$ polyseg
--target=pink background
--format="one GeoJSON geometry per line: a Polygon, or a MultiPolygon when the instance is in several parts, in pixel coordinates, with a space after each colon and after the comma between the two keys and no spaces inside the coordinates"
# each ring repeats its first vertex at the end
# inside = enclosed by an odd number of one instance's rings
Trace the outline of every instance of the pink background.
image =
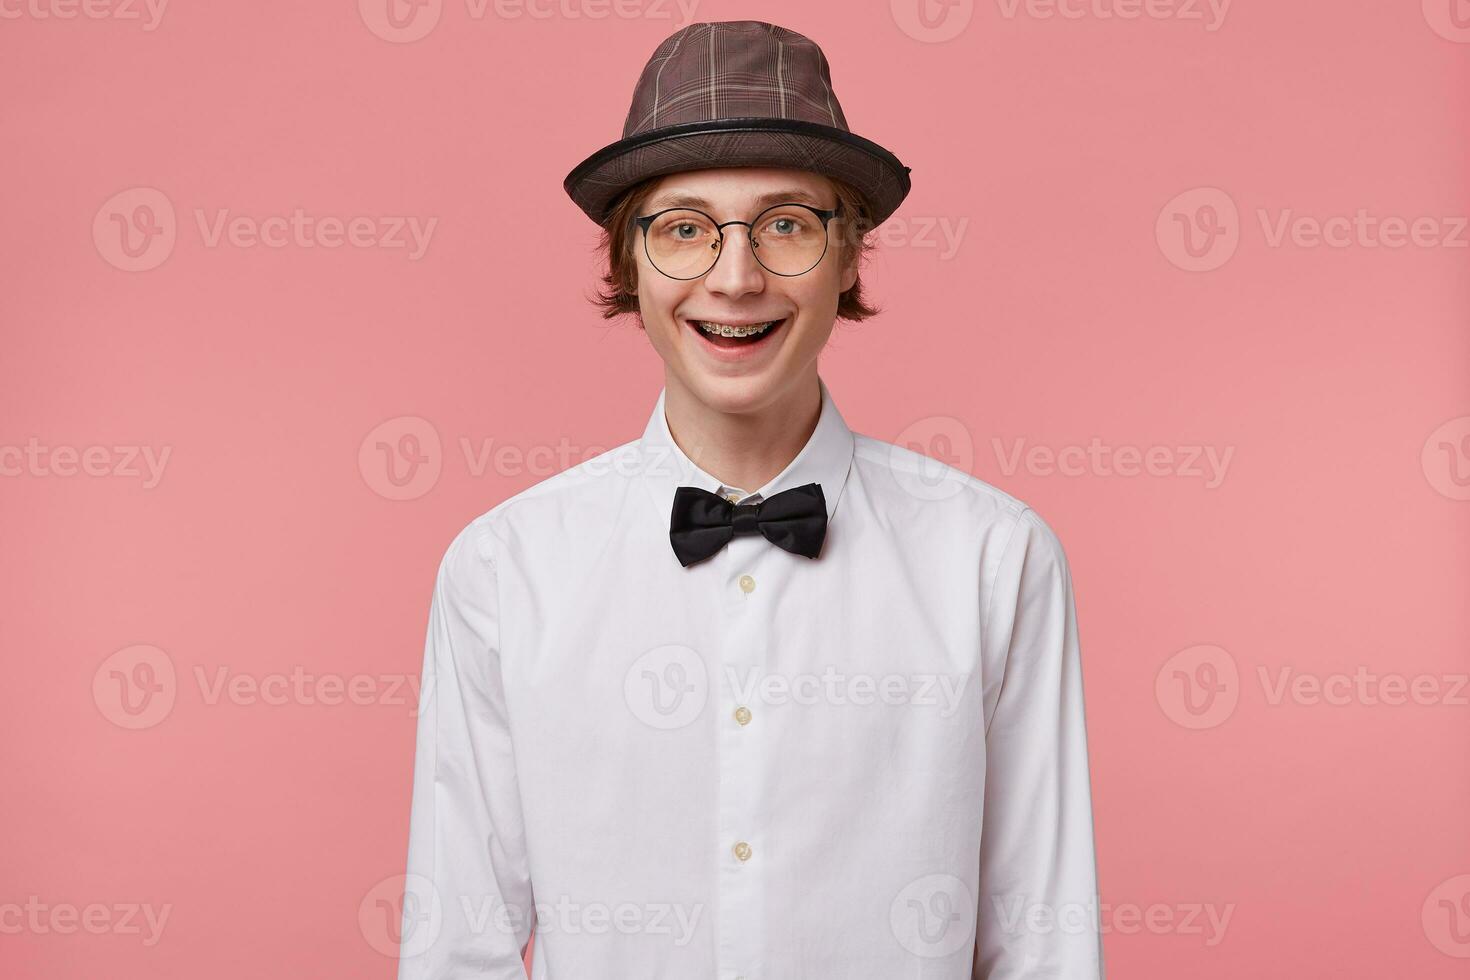
{"type": "MultiPolygon", "coordinates": [[[[561,177],[619,132],[636,75],[657,42],[687,21],[673,2],[426,5],[404,29],[389,28],[381,2],[169,4],[155,25],[141,5],[89,16],[56,0],[0,7],[3,367],[0,432],[6,800],[0,820],[0,974],[8,977],[392,977],[384,946],[406,843],[414,725],[403,682],[418,678],[432,575],[453,532],[510,494],[640,432],[661,382],[660,364],[633,324],[600,322],[588,304],[596,229],[562,194],[561,177]],[[280,248],[210,235],[220,211],[258,223],[299,209],[314,220],[366,218],[369,240],[399,216],[436,222],[426,251],[287,236],[280,248]],[[400,488],[376,444],[413,449],[426,460],[400,488]],[[157,230],[129,257],[113,214],[157,230]],[[156,481],[131,452],[170,453],[156,481]],[[169,913],[158,941],[134,907],[169,913]]],[[[853,129],[890,147],[913,169],[914,185],[866,276],[886,314],[864,325],[840,324],[821,370],[855,430],[920,446],[1022,497],[1052,522],[1067,547],[1079,593],[1108,972],[1116,978],[1464,977],[1470,966],[1469,708],[1470,556],[1470,344],[1466,238],[1470,4],[1293,2],[1135,6],[1120,0],[1011,4],[895,4],[697,3],[692,20],[770,19],[821,43],[853,129]],[[1420,223],[1418,241],[1390,248],[1374,229],[1315,245],[1308,226],[1277,236],[1278,222],[1358,214],[1420,223]],[[1022,449],[1078,455],[1095,437],[1103,447],[1158,447],[1154,474],[1124,475],[1093,461],[1062,474],[1022,449]],[[1220,480],[1188,457],[1208,447],[1229,463],[1220,480]],[[1277,684],[1324,682],[1337,703],[1277,684]],[[1392,677],[1429,694],[1394,705],[1392,677]]]]}

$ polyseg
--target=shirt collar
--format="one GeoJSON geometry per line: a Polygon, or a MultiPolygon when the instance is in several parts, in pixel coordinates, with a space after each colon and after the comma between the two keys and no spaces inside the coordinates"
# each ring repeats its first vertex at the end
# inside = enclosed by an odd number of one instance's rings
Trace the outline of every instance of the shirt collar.
{"type": "MultiPolygon", "coordinates": [[[[821,407],[818,422],[807,442],[793,460],[779,473],[764,485],[751,492],[764,500],[781,491],[814,482],[821,485],[829,521],[833,518],[851,466],[854,448],[854,435],[840,414],[824,381],[819,377],[821,407]]],[[[666,388],[661,389],[639,444],[643,480],[651,495],[662,523],[667,524],[671,518],[675,489],[680,486],[693,486],[718,494],[723,484],[688,457],[672,438],[665,413],[666,388]]]]}

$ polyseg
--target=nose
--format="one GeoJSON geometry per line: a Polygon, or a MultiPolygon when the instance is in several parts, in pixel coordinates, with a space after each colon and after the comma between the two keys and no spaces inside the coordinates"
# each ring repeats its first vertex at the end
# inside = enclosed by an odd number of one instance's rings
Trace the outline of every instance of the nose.
{"type": "Polygon", "coordinates": [[[711,292],[733,297],[762,291],[765,284],[764,270],[756,260],[749,240],[750,228],[743,224],[736,223],[725,228],[723,242],[714,266],[703,278],[705,286],[711,292]]]}

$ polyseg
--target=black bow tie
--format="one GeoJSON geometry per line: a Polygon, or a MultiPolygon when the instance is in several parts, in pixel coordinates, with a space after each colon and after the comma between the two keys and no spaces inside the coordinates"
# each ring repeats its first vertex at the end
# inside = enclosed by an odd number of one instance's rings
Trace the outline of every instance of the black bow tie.
{"type": "Polygon", "coordinates": [[[717,494],[694,486],[678,486],[674,497],[669,534],[674,553],[685,567],[714,555],[736,535],[759,533],[772,543],[791,553],[815,559],[820,552],[826,532],[827,516],[825,500],[820,484],[814,482],[777,493],[756,504],[734,504],[717,494]]]}

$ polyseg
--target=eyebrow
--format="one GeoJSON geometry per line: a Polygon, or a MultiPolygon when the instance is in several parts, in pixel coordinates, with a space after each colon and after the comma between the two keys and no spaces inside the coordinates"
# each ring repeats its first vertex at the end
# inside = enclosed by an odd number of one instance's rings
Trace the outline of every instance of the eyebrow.
{"type": "MultiPolygon", "coordinates": [[[[789,202],[809,204],[814,207],[822,208],[816,197],[805,190],[790,188],[785,190],[771,192],[757,197],[754,202],[755,206],[760,209],[776,204],[789,202]]],[[[660,194],[646,206],[653,211],[673,207],[682,207],[695,208],[708,211],[711,207],[710,202],[696,195],[680,193],[660,194]]]]}

